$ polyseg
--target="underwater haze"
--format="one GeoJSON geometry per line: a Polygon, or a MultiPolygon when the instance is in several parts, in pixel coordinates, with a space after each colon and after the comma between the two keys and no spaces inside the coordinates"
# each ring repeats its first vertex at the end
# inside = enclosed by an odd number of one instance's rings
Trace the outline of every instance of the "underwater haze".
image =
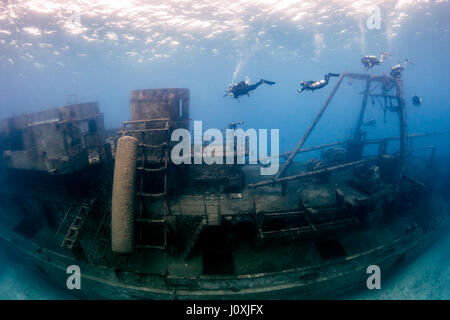
{"type": "MultiPolygon", "coordinates": [[[[280,153],[294,148],[335,84],[337,78],[331,78],[329,85],[319,91],[296,93],[302,80],[320,80],[328,73],[355,72],[381,75],[389,73],[393,65],[410,60],[403,74],[409,133],[442,131],[450,129],[450,4],[445,0],[356,1],[346,0],[262,0],[258,1],[180,0],[159,1],[103,0],[78,1],[48,0],[0,0],[0,119],[77,102],[97,101],[104,115],[106,128],[117,128],[130,117],[129,96],[131,90],[159,88],[190,88],[190,119],[203,121],[203,128],[226,128],[230,122],[245,121],[244,128],[280,129],[280,153]],[[223,96],[228,84],[245,80],[255,83],[262,78],[276,82],[274,86],[262,85],[248,96],[235,99],[223,96]],[[389,52],[390,56],[380,65],[366,72],[360,58],[366,55],[380,56],[381,52],[389,52]],[[416,94],[423,99],[421,106],[414,106],[410,100],[416,94]]],[[[378,292],[353,298],[426,298],[449,299],[450,275],[448,255],[450,238],[446,237],[378,292]]],[[[345,82],[304,147],[348,138],[357,118],[364,82],[345,82]]],[[[19,262],[7,254],[0,242],[0,298],[12,299],[69,298],[67,294],[54,291],[19,262]]],[[[398,135],[398,121],[396,113],[387,113],[385,121],[378,101],[369,101],[367,119],[376,119],[375,127],[366,127],[370,138],[398,135]]],[[[431,138],[440,158],[450,158],[450,140],[448,134],[431,138]]],[[[416,144],[426,146],[432,141],[426,138],[416,144]]]]}

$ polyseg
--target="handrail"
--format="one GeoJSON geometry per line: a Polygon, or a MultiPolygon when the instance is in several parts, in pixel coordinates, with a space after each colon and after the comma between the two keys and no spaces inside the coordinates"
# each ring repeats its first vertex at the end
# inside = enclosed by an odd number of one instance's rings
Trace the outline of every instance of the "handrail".
{"type": "MultiPolygon", "coordinates": [[[[342,140],[326,144],[318,145],[301,149],[296,153],[298,154],[310,152],[319,150],[334,146],[347,144],[352,140],[342,140]]],[[[418,138],[434,136],[446,134],[450,134],[450,130],[445,130],[441,131],[427,133],[414,133],[408,135],[408,139],[416,139],[418,138]]],[[[366,144],[380,144],[386,141],[393,141],[398,140],[401,138],[398,136],[394,137],[369,139],[361,141],[361,143],[366,144]]],[[[279,154],[278,157],[284,158],[290,155],[293,151],[290,151],[279,154]]],[[[270,157],[260,159],[263,160],[270,159],[270,157]]],[[[271,157],[275,157],[278,155],[274,155],[271,157]]]]}

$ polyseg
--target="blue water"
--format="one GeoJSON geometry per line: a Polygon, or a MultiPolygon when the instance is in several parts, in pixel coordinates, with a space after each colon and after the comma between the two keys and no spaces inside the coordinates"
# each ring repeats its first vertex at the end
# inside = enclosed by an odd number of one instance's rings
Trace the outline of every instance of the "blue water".
{"type": "MultiPolygon", "coordinates": [[[[129,94],[131,90],[152,88],[185,87],[191,89],[190,118],[204,121],[203,127],[225,128],[232,121],[245,121],[245,128],[280,128],[280,151],[292,150],[337,80],[332,78],[329,86],[312,93],[295,94],[302,80],[319,80],[328,72],[365,72],[360,60],[363,55],[379,55],[381,51],[389,51],[392,57],[369,72],[376,74],[389,73],[391,67],[407,58],[415,64],[408,66],[403,75],[410,132],[424,132],[450,129],[450,62],[448,58],[450,53],[450,6],[447,0],[436,1],[404,0],[399,1],[291,0],[229,1],[212,0],[178,1],[106,1],[19,0],[0,2],[0,119],[27,112],[34,112],[72,102],[99,101],[107,128],[116,128],[129,118],[129,94]],[[261,78],[276,81],[275,87],[263,85],[246,97],[236,100],[222,97],[225,89],[230,82],[248,79],[254,83],[261,78]],[[367,22],[374,4],[379,9],[381,21],[379,29],[368,27],[367,22]],[[411,97],[416,94],[424,99],[421,107],[412,106],[411,97]]],[[[430,278],[433,273],[448,280],[448,272],[433,262],[446,262],[444,252],[449,242],[448,238],[408,269],[415,277],[398,278],[390,288],[366,297],[448,298],[448,294],[430,278]],[[432,272],[419,272],[430,267],[432,272]]],[[[305,146],[347,138],[355,123],[363,84],[355,81],[343,85],[305,146]]],[[[50,290],[32,289],[44,286],[3,254],[1,269],[0,298],[49,298],[59,296],[50,290]]],[[[369,103],[367,119],[375,117],[378,126],[367,129],[369,137],[398,135],[396,114],[388,114],[384,124],[379,106],[369,103]]],[[[414,146],[433,144],[438,146],[438,156],[450,156],[450,140],[447,135],[423,140],[414,146]]]]}

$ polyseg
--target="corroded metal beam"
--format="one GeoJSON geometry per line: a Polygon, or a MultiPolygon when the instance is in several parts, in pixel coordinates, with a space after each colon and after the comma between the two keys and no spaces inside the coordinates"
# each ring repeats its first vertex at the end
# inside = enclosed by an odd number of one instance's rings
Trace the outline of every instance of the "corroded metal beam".
{"type": "Polygon", "coordinates": [[[276,178],[252,184],[248,184],[249,188],[253,188],[280,183],[285,183],[289,181],[297,180],[305,177],[317,175],[326,173],[347,168],[362,164],[369,163],[375,161],[377,157],[373,157],[366,159],[347,163],[326,168],[318,170],[305,172],[299,174],[286,177],[276,178]]]}
{"type": "Polygon", "coordinates": [[[399,171],[399,179],[403,174],[403,169],[405,161],[407,144],[408,138],[408,125],[406,111],[406,106],[403,95],[403,84],[401,79],[397,78],[395,81],[397,101],[398,105],[398,109],[400,136],[400,153],[399,162],[400,166],[399,171]]]}
{"type": "Polygon", "coordinates": [[[356,129],[354,135],[354,140],[360,142],[361,134],[361,127],[363,123],[365,112],[367,105],[367,101],[370,88],[371,84],[371,80],[369,79],[367,80],[366,81],[366,85],[360,111],[358,119],[356,125],[356,129]]]}
{"type": "MultiPolygon", "coordinates": [[[[445,130],[436,132],[428,133],[416,133],[410,134],[407,136],[409,140],[424,137],[428,137],[446,134],[450,134],[450,130],[445,130]]],[[[364,143],[367,144],[378,144],[384,141],[389,141],[400,140],[400,136],[395,136],[397,137],[393,137],[374,139],[366,139],[364,143]]]]}
{"type": "MultiPolygon", "coordinates": [[[[342,141],[338,141],[326,144],[318,145],[301,149],[297,152],[297,155],[303,153],[305,153],[319,150],[334,146],[341,145],[343,145],[349,142],[349,140],[340,140],[342,141]]],[[[291,151],[287,151],[289,152],[285,152],[278,155],[280,158],[286,158],[293,152],[291,151]]],[[[270,159],[269,157],[265,158],[262,158],[260,161],[262,162],[261,160],[270,159]]],[[[272,155],[276,157],[277,155],[272,155]]]]}

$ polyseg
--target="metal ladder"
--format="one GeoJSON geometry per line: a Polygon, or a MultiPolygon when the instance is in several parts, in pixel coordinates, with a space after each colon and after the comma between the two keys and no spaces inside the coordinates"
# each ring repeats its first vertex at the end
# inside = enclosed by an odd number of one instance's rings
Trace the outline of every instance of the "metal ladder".
{"type": "MultiPolygon", "coordinates": [[[[128,133],[136,133],[145,134],[157,132],[163,132],[164,137],[161,138],[162,142],[158,144],[151,145],[142,143],[138,144],[141,151],[141,162],[136,170],[141,172],[137,194],[139,203],[138,206],[138,218],[135,220],[139,223],[156,224],[161,226],[163,235],[162,245],[138,244],[135,246],[138,248],[165,250],[167,246],[167,217],[168,209],[167,186],[167,173],[169,157],[169,135],[170,129],[169,122],[169,118],[163,118],[161,119],[154,119],[133,121],[125,122],[123,132],[128,133]],[[154,199],[163,198],[163,217],[160,219],[150,219],[144,217],[145,201],[146,198],[154,199]],[[148,174],[163,174],[163,191],[156,193],[144,192],[144,177],[150,178],[148,174]],[[128,124],[138,124],[140,123],[146,125],[150,123],[162,123],[164,126],[157,128],[150,128],[131,130],[125,130],[125,126],[128,124]],[[159,158],[147,159],[147,150],[161,149],[161,157],[159,158]],[[149,168],[145,166],[148,163],[158,163],[158,159],[161,166],[149,168]]],[[[139,240],[142,240],[142,226],[139,232],[139,240]]]]}
{"type": "Polygon", "coordinates": [[[68,220],[71,219],[71,221],[64,238],[61,243],[61,247],[67,249],[72,249],[76,246],[80,232],[88,216],[95,201],[95,199],[92,199],[86,203],[79,205],[73,204],[67,211],[56,233],[56,235],[59,231],[68,220]]]}

